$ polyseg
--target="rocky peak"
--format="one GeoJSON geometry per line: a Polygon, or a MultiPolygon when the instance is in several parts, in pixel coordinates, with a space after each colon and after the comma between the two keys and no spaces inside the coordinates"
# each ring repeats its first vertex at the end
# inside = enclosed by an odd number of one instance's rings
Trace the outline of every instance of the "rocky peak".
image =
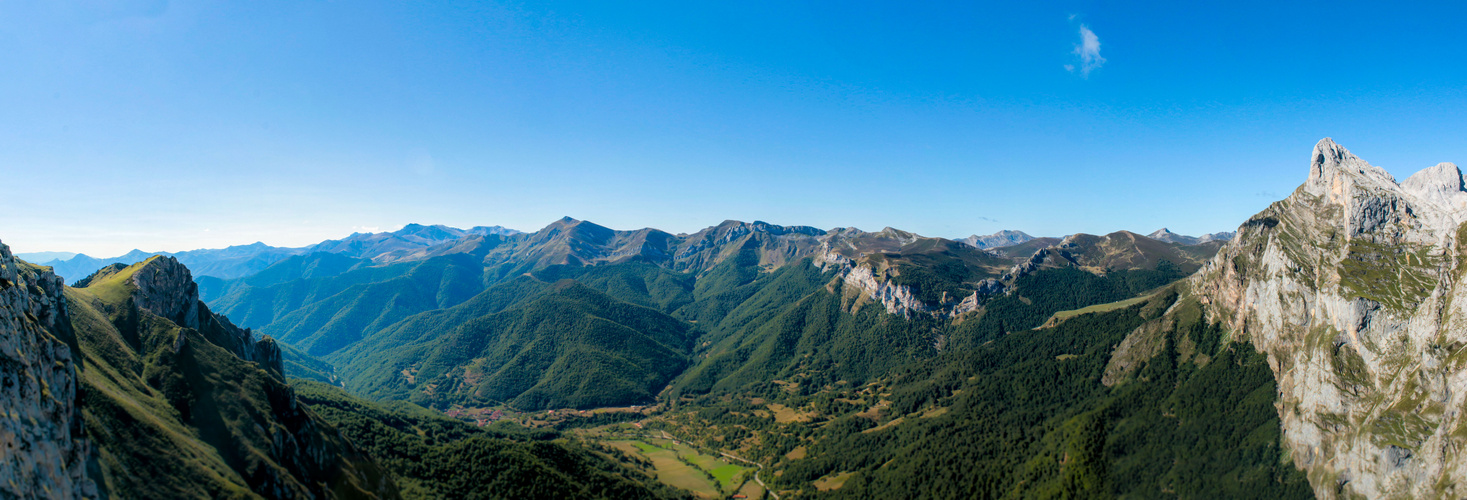
{"type": "Polygon", "coordinates": [[[1201,238],[1178,234],[1164,227],[1147,235],[1147,237],[1164,242],[1185,245],[1192,245],[1201,242],[1201,238]]]}
{"type": "Polygon", "coordinates": [[[1397,185],[1392,177],[1326,138],[1314,148],[1308,180],[1292,195],[1251,218],[1213,260],[1189,280],[1189,286],[1215,319],[1228,326],[1234,339],[1246,339],[1267,356],[1279,385],[1278,409],[1293,462],[1305,470],[1320,498],[1462,497],[1458,484],[1467,484],[1467,464],[1459,456],[1467,447],[1466,423],[1460,410],[1467,406],[1467,310],[1467,284],[1460,280],[1467,261],[1457,224],[1463,219],[1453,204],[1462,192],[1460,172],[1451,164],[1439,164],[1397,185]]]}
{"type": "Polygon", "coordinates": [[[174,257],[155,256],[147,260],[132,276],[131,281],[135,288],[133,297],[138,307],[170,320],[181,326],[196,329],[200,329],[198,290],[189,270],[174,257]]]}
{"type": "Polygon", "coordinates": [[[1411,176],[1401,183],[1401,188],[1416,196],[1423,201],[1436,204],[1449,212],[1459,212],[1467,210],[1467,189],[1464,189],[1464,183],[1462,174],[1456,165],[1452,163],[1443,162],[1435,166],[1424,169],[1411,176]]]}
{"type": "Polygon", "coordinates": [[[1358,185],[1363,188],[1376,189],[1390,189],[1398,187],[1393,176],[1383,169],[1372,165],[1352,153],[1329,138],[1324,138],[1314,147],[1309,175],[1301,189],[1313,195],[1328,197],[1330,201],[1337,203],[1344,202],[1339,198],[1350,191],[1351,186],[1358,185]]]}

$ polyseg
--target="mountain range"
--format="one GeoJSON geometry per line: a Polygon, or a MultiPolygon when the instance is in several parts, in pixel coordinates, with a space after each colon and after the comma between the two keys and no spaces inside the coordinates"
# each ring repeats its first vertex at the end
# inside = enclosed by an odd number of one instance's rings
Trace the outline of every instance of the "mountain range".
{"type": "Polygon", "coordinates": [[[757,463],[757,487],[726,489],[782,498],[1122,497],[1333,498],[1459,498],[1467,470],[1458,453],[1467,443],[1460,410],[1467,399],[1466,308],[1460,281],[1467,228],[1467,180],[1454,164],[1441,163],[1400,182],[1326,138],[1312,149],[1306,181],[1296,190],[1229,232],[1187,238],[1167,231],[1034,238],[1017,231],[951,241],[888,228],[873,232],[729,221],[687,235],[648,229],[621,231],[566,217],[532,233],[417,226],[310,246],[234,277],[193,276],[182,257],[151,256],[137,263],[109,263],[68,287],[47,268],[15,259],[0,245],[0,351],[8,387],[0,396],[17,416],[0,422],[17,452],[0,464],[10,496],[41,490],[68,497],[389,497],[517,496],[675,498],[688,496],[668,474],[698,469],[698,452],[757,463]],[[451,416],[468,409],[513,412],[539,428],[467,425],[451,416]],[[618,417],[590,417],[576,433],[543,427],[552,414],[590,415],[605,407],[637,408],[618,417]],[[655,442],[679,446],[678,459],[651,459],[655,442]]]}

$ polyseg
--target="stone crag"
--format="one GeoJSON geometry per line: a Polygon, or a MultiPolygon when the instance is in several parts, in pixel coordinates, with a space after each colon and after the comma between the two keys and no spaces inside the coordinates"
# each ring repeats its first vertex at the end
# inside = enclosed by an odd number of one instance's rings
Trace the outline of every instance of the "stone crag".
{"type": "Polygon", "coordinates": [[[200,303],[189,270],[172,258],[155,257],[132,266],[107,266],[71,289],[47,269],[17,260],[0,244],[0,483],[0,498],[169,498],[194,497],[287,498],[398,498],[396,483],[372,459],[300,403],[283,376],[281,350],[271,338],[254,341],[252,332],[235,326],[200,303]]]}
{"type": "MultiPolygon", "coordinates": [[[[1277,407],[1282,421],[1284,444],[1321,498],[1461,498],[1467,491],[1467,427],[1461,411],[1467,406],[1467,288],[1462,279],[1467,263],[1467,196],[1460,171],[1452,164],[1437,165],[1398,183],[1388,174],[1325,138],[1314,148],[1308,179],[1295,192],[1245,222],[1231,242],[1187,282],[1188,294],[1205,308],[1208,320],[1226,325],[1234,341],[1247,341],[1267,356],[1278,383],[1277,407]]],[[[1139,329],[1122,345],[1135,352],[1147,352],[1156,327],[1150,324],[1139,329]]],[[[1127,368],[1114,365],[1107,370],[1108,384],[1127,368]]]]}
{"type": "Polygon", "coordinates": [[[91,446],[82,438],[81,417],[76,406],[78,379],[71,346],[75,341],[66,313],[62,279],[43,269],[27,265],[15,259],[5,244],[0,244],[0,455],[0,479],[0,498],[91,498],[97,495],[96,484],[85,473],[91,446]]]}

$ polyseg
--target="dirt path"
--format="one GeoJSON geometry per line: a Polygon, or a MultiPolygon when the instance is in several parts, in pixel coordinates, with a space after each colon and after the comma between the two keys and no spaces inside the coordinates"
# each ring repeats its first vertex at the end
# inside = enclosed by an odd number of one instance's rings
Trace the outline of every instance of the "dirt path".
{"type": "Polygon", "coordinates": [[[779,500],[779,496],[760,479],[759,474],[763,468],[762,464],[744,459],[740,457],[724,452],[720,452],[720,454],[726,457],[755,465],[760,470],[757,470],[754,476],[754,480],[775,500],[779,500]]]}

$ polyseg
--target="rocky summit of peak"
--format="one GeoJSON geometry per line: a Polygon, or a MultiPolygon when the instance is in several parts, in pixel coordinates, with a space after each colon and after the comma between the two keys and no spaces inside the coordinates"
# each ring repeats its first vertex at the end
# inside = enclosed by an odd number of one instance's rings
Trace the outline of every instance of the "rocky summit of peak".
{"type": "Polygon", "coordinates": [[[1463,175],[1454,163],[1443,162],[1435,166],[1424,169],[1411,176],[1400,184],[1403,189],[1428,203],[1436,204],[1440,208],[1453,213],[1467,211],[1467,191],[1464,187],[1463,175]]]}
{"type": "Polygon", "coordinates": [[[156,256],[145,261],[132,273],[131,282],[134,287],[133,297],[138,307],[170,320],[182,326],[198,329],[200,325],[198,291],[190,271],[174,257],[156,256]]]}

